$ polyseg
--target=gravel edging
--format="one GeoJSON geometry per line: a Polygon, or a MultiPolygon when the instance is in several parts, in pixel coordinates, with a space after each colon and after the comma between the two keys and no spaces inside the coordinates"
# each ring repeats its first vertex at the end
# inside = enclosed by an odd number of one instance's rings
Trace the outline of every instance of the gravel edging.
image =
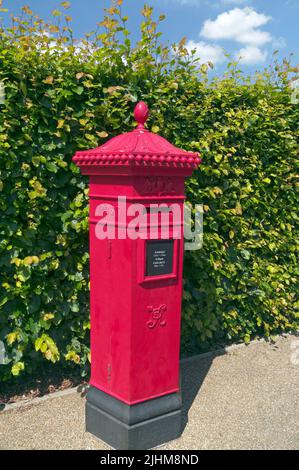
{"type": "Polygon", "coordinates": [[[202,359],[206,357],[223,355],[239,349],[248,348],[257,344],[263,343],[267,343],[270,345],[275,346],[276,342],[281,338],[286,339],[290,336],[295,335],[294,331],[289,333],[285,333],[275,336],[275,339],[269,340],[263,338],[259,338],[251,341],[247,344],[243,342],[244,343],[238,343],[223,347],[208,351],[204,353],[199,354],[187,357],[181,359],[180,363],[186,363],[190,362],[194,360],[202,359]]]}
{"type": "Polygon", "coordinates": [[[0,411],[0,415],[5,412],[6,412],[17,409],[30,406],[37,405],[42,402],[53,398],[57,398],[61,397],[75,393],[80,393],[78,390],[78,385],[77,387],[67,388],[69,389],[62,390],[47,394],[41,397],[36,397],[32,399],[27,399],[21,400],[17,402],[9,404],[3,404],[6,406],[0,411]]]}

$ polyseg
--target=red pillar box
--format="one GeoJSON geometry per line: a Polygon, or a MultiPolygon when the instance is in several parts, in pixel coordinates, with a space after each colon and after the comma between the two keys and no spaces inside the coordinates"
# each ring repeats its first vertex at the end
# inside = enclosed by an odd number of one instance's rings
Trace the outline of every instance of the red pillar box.
{"type": "Polygon", "coordinates": [[[90,181],[90,294],[91,316],[91,376],[86,408],[86,430],[118,449],[146,449],[178,437],[181,433],[181,402],[179,384],[179,363],[183,253],[183,224],[184,178],[190,176],[200,162],[199,155],[176,148],[163,138],[146,130],[144,124],[148,116],[148,109],[145,103],[141,102],[136,105],[134,115],[139,126],[133,131],[113,138],[103,145],[95,149],[77,152],[73,159],[90,181]]]}

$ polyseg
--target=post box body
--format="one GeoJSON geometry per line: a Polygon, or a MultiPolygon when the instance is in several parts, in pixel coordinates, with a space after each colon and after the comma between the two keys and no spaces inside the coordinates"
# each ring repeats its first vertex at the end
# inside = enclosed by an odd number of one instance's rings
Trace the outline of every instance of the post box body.
{"type": "Polygon", "coordinates": [[[90,200],[90,297],[91,319],[91,386],[87,396],[86,419],[87,430],[119,449],[138,449],[149,448],[179,436],[181,432],[181,402],[179,390],[179,365],[183,255],[183,227],[184,181],[193,171],[200,161],[197,154],[178,149],[161,137],[146,130],[143,125],[148,113],[146,105],[140,102],[135,109],[135,117],[139,124],[136,130],[112,139],[100,147],[89,151],[77,152],[73,160],[80,168],[82,173],[89,176],[90,200]],[[138,221],[138,231],[134,223],[137,207],[143,215],[138,221]]]}
{"type": "MultiPolygon", "coordinates": [[[[119,196],[126,196],[125,214],[129,205],[139,203],[147,207],[151,204],[178,204],[183,215],[184,187],[184,176],[161,176],[152,171],[152,176],[133,175],[129,176],[118,175],[96,176],[90,177],[90,271],[91,333],[91,384],[130,405],[179,390],[179,360],[183,254],[182,220],[174,227],[171,219],[169,226],[163,227],[162,213],[158,213],[157,239],[150,239],[150,213],[146,214],[147,221],[142,228],[148,239],[131,239],[128,225],[131,218],[122,215],[123,220],[119,220],[117,206],[119,196]],[[115,207],[115,231],[126,229],[128,236],[124,239],[114,239],[98,240],[95,228],[101,219],[96,216],[96,209],[99,205],[108,203],[115,207]],[[169,274],[147,275],[146,271],[150,248],[160,247],[165,250],[163,240],[171,240],[166,255],[171,256],[172,265],[169,274]],[[160,186],[162,194],[155,193],[160,186]]],[[[172,214],[168,213],[170,220],[172,214]]]]}

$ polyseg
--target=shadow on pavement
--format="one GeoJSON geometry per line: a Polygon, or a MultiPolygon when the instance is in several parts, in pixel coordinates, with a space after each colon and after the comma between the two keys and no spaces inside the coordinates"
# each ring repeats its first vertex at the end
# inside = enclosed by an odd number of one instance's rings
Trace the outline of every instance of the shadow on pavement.
{"type": "Polygon", "coordinates": [[[226,354],[225,349],[222,349],[203,357],[197,356],[181,361],[181,382],[182,404],[182,432],[188,423],[188,414],[193,402],[198,394],[202,385],[215,357],[226,354]]]}

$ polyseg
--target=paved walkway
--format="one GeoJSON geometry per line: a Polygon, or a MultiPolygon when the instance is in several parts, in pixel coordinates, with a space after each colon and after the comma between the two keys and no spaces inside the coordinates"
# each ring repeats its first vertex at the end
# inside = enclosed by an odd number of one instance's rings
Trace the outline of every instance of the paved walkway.
{"type": "MultiPolygon", "coordinates": [[[[295,347],[299,350],[299,337],[279,337],[275,345],[271,345],[264,342],[255,342],[247,347],[232,347],[223,355],[198,356],[184,362],[182,369],[182,384],[185,428],[181,438],[164,445],[159,449],[299,449],[299,363],[291,359],[295,347]]],[[[108,449],[110,448],[84,431],[84,400],[78,392],[72,392],[54,396],[43,400],[34,400],[29,404],[5,410],[0,413],[0,449],[108,449]]]]}

